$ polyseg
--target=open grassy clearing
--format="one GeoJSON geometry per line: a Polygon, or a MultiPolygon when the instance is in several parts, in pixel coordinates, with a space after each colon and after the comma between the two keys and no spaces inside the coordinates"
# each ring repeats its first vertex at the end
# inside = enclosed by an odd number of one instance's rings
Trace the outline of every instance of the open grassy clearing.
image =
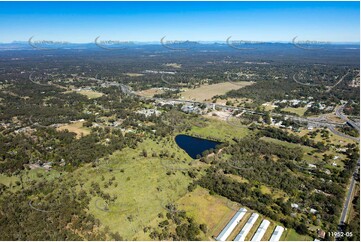
{"type": "MultiPolygon", "coordinates": [[[[344,146],[348,144],[355,143],[356,143],[356,141],[343,137],[333,134],[330,130],[330,142],[336,145],[338,144],[344,146]]],[[[317,130],[321,130],[322,129],[317,129],[316,128],[312,130],[304,129],[297,133],[290,131],[288,132],[295,134],[299,134],[297,135],[302,136],[308,134],[317,130]]],[[[317,142],[320,141],[324,141],[319,133],[315,138],[314,140],[317,142]]]]}
{"type": "Polygon", "coordinates": [[[262,106],[264,109],[264,111],[271,111],[275,109],[277,107],[271,103],[273,102],[265,102],[267,103],[263,103],[262,106]]]}
{"type": "Polygon", "coordinates": [[[228,98],[220,99],[221,98],[213,99],[212,102],[216,101],[214,102],[217,104],[231,106],[237,107],[240,106],[245,106],[243,105],[253,103],[253,99],[243,98],[232,98],[226,97],[228,98]]]}
{"type": "Polygon", "coordinates": [[[203,85],[200,87],[193,89],[187,89],[183,92],[181,94],[182,99],[186,100],[203,101],[208,100],[208,101],[213,97],[217,95],[222,95],[227,93],[228,91],[240,89],[240,88],[251,85],[254,83],[252,82],[237,82],[237,85],[233,84],[229,82],[222,82],[224,83],[220,83],[209,85],[203,85]]]}
{"type": "Polygon", "coordinates": [[[205,138],[207,137],[211,138],[213,137],[217,139],[219,139],[223,141],[230,141],[234,138],[241,138],[246,136],[249,132],[248,128],[244,127],[236,127],[227,123],[228,122],[220,121],[215,119],[209,118],[207,124],[207,126],[203,127],[198,127],[194,126],[188,133],[188,134],[193,135],[198,135],[205,138]]]}
{"type": "Polygon", "coordinates": [[[182,67],[182,64],[174,63],[167,63],[163,65],[165,66],[179,69],[180,68],[182,67]]]}
{"type": "Polygon", "coordinates": [[[15,187],[15,182],[19,181],[20,180],[19,177],[15,176],[8,176],[4,174],[0,174],[0,184],[2,184],[11,188],[13,188],[14,185],[15,187]]]}
{"type": "Polygon", "coordinates": [[[340,157],[338,159],[330,161],[330,164],[326,166],[329,168],[335,169],[336,167],[331,165],[334,161],[338,166],[338,169],[342,169],[344,165],[344,164],[341,160],[347,157],[343,154],[340,154],[333,150],[320,153],[309,154],[310,152],[314,152],[316,149],[306,146],[292,143],[275,139],[267,137],[262,137],[261,139],[268,142],[273,142],[284,146],[289,148],[293,148],[300,147],[304,152],[303,156],[303,160],[310,164],[315,164],[317,165],[321,160],[322,162],[323,156],[324,154],[331,155],[334,157],[336,156],[340,157]]]}
{"type": "Polygon", "coordinates": [[[58,127],[57,130],[61,131],[64,130],[68,130],[69,132],[73,132],[77,134],[77,138],[79,138],[83,135],[84,136],[90,134],[91,130],[89,128],[83,127],[83,125],[85,121],[79,121],[75,122],[58,127]]]}
{"type": "Polygon", "coordinates": [[[60,172],[54,169],[47,171],[46,170],[41,168],[37,168],[37,169],[28,170],[24,170],[20,172],[20,173],[16,175],[8,176],[4,174],[0,174],[0,184],[3,184],[9,187],[10,191],[15,192],[22,188],[23,185],[25,189],[28,186],[30,181],[50,181],[58,178],[66,174],[66,172],[64,172],[60,173],[60,172]],[[21,184],[21,180],[23,181],[22,186],[21,184]]]}
{"type": "Polygon", "coordinates": [[[277,144],[282,145],[289,148],[294,148],[299,147],[305,151],[306,152],[310,152],[316,149],[313,148],[308,146],[305,146],[300,144],[296,144],[280,140],[268,137],[263,137],[259,139],[261,139],[267,142],[272,142],[277,144]]]}
{"type": "Polygon", "coordinates": [[[187,188],[191,180],[187,174],[179,170],[174,170],[174,167],[187,169],[191,168],[188,163],[192,160],[187,156],[183,150],[171,148],[173,142],[163,141],[158,144],[150,140],[146,140],[135,150],[127,148],[122,151],[116,152],[110,157],[108,163],[102,159],[99,164],[95,169],[88,164],[73,173],[74,180],[78,177],[84,179],[83,189],[89,194],[92,189],[91,182],[95,182],[99,184],[102,191],[108,194],[112,197],[116,196],[115,201],[108,204],[98,195],[94,195],[89,206],[89,212],[101,221],[101,224],[109,227],[110,231],[115,232],[119,232],[122,237],[127,240],[146,239],[147,235],[143,233],[143,228],[149,224],[161,212],[165,212],[164,206],[175,201],[187,192],[187,188]],[[166,149],[176,153],[176,157],[180,160],[169,165],[169,159],[162,159],[158,157],[150,157],[153,151],[158,153],[166,149]],[[143,149],[147,150],[148,157],[140,156],[143,149]],[[166,175],[167,171],[171,171],[171,175],[166,175]],[[185,159],[186,163],[181,162],[185,159]],[[108,168],[112,169],[111,173],[108,168]],[[107,211],[102,211],[107,208],[107,211]]]}
{"type": "Polygon", "coordinates": [[[296,232],[294,229],[285,229],[285,230],[282,235],[280,239],[280,241],[313,241],[313,239],[309,236],[305,235],[301,235],[297,233],[296,232]]]}
{"type": "Polygon", "coordinates": [[[212,237],[216,237],[219,233],[232,217],[235,212],[231,208],[227,206],[228,200],[223,197],[215,195],[210,195],[208,190],[200,187],[198,187],[193,191],[188,193],[177,201],[178,207],[186,211],[188,216],[192,217],[200,224],[205,223],[208,228],[208,232],[206,236],[205,240],[212,240],[212,237]]]}
{"type": "Polygon", "coordinates": [[[144,75],[145,74],[137,73],[125,73],[126,76],[133,77],[139,77],[144,75]]]}
{"type": "Polygon", "coordinates": [[[238,175],[230,174],[226,174],[224,175],[238,182],[243,183],[249,183],[249,181],[247,179],[242,177],[238,175]]]}
{"type": "Polygon", "coordinates": [[[141,96],[144,97],[148,97],[150,98],[157,94],[161,94],[165,91],[158,88],[151,88],[149,89],[148,89],[136,92],[136,94],[141,96]]]}
{"type": "Polygon", "coordinates": [[[298,147],[302,149],[304,153],[303,158],[306,162],[311,163],[315,162],[319,162],[320,157],[316,157],[318,156],[322,156],[319,154],[311,155],[307,153],[315,151],[315,149],[311,147],[302,145],[300,144],[296,144],[280,140],[268,137],[262,137],[261,139],[265,141],[275,143],[290,148],[296,148],[298,147]]]}
{"type": "MultiPolygon", "coordinates": [[[[217,195],[210,195],[208,190],[198,186],[195,190],[186,194],[181,198],[176,203],[180,209],[185,210],[189,216],[193,217],[199,224],[205,223],[208,227],[208,231],[205,238],[201,239],[212,240],[218,236],[221,231],[235,214],[238,209],[244,206],[231,201],[224,197],[217,195]]],[[[263,219],[268,219],[271,223],[263,238],[265,239],[269,239],[276,225],[282,225],[271,220],[259,214],[260,216],[255,224],[252,228],[247,237],[250,240],[258,228],[263,219]]],[[[251,215],[252,210],[246,209],[251,212],[245,214],[245,215],[228,238],[228,240],[233,240],[241,230],[251,215]]],[[[311,240],[311,238],[307,236],[302,236],[298,234],[293,230],[290,234],[287,234],[287,239],[291,238],[300,238],[300,240],[311,240]]]]}
{"type": "Polygon", "coordinates": [[[282,111],[291,112],[289,113],[294,113],[300,116],[303,116],[307,109],[306,107],[300,107],[296,108],[290,107],[285,107],[287,108],[283,108],[282,111]]]}
{"type": "Polygon", "coordinates": [[[104,95],[105,94],[96,91],[88,90],[80,90],[82,91],[78,91],[78,93],[86,96],[90,99],[93,99],[98,98],[104,95]]]}
{"type": "Polygon", "coordinates": [[[261,192],[264,194],[268,194],[272,196],[273,199],[281,198],[285,198],[286,202],[289,198],[289,196],[283,191],[275,188],[269,187],[265,185],[260,185],[261,192]]]}

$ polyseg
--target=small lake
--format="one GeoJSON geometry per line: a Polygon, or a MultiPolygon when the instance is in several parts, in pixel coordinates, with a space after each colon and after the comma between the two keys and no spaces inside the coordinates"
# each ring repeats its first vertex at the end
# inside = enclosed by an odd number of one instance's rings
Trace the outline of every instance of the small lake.
{"type": "Polygon", "coordinates": [[[203,152],[212,148],[215,149],[217,145],[222,144],[219,142],[213,141],[205,139],[203,139],[181,134],[182,135],[178,135],[174,138],[178,146],[185,151],[188,155],[194,159],[196,159],[198,155],[202,155],[202,151],[203,152]]]}

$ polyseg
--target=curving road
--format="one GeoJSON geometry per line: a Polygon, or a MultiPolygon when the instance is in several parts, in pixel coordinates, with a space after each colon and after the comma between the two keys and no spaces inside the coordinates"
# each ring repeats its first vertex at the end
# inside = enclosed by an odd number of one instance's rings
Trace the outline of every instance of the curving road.
{"type": "Polygon", "coordinates": [[[296,74],[293,75],[293,80],[298,84],[306,86],[310,86],[313,87],[311,86],[316,87],[321,85],[306,83],[301,82],[296,78],[296,74]]]}
{"type": "MultiPolygon", "coordinates": [[[[358,173],[360,161],[360,159],[359,159],[354,173],[351,179],[351,180],[347,195],[343,208],[340,219],[340,225],[343,225],[347,220],[348,211],[349,211],[351,202],[353,197],[353,193],[356,181],[355,178],[358,173]]],[[[359,126],[345,115],[342,112],[345,106],[346,105],[341,105],[343,106],[338,107],[335,112],[338,117],[347,122],[355,129],[359,132],[360,132],[359,126]]],[[[352,137],[353,140],[359,141],[359,138],[352,137]]],[[[337,131],[335,132],[342,134],[342,137],[346,135],[341,133],[337,131]]]]}
{"type": "Polygon", "coordinates": [[[335,110],[336,116],[337,116],[346,122],[347,122],[355,129],[359,132],[360,132],[360,129],[359,124],[357,124],[353,121],[349,119],[346,115],[343,114],[343,110],[345,106],[346,105],[341,105],[340,107],[336,108],[336,112],[335,110]]]}

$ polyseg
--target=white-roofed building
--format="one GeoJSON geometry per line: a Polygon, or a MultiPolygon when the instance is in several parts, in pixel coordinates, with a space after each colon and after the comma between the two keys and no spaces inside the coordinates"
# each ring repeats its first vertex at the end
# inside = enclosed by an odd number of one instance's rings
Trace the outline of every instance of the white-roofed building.
{"type": "Polygon", "coordinates": [[[244,241],[247,235],[251,229],[258,218],[260,216],[256,213],[253,213],[247,222],[243,227],[239,234],[237,235],[234,241],[244,241]]]}
{"type": "Polygon", "coordinates": [[[295,203],[291,203],[291,207],[294,208],[298,209],[299,207],[299,205],[295,203]]]}
{"type": "Polygon", "coordinates": [[[281,226],[277,226],[274,231],[269,241],[279,241],[284,230],[285,229],[281,226]]]}
{"type": "Polygon", "coordinates": [[[268,220],[263,220],[259,227],[258,228],[251,241],[261,241],[263,237],[266,232],[267,228],[269,227],[270,223],[268,220]]]}
{"type": "Polygon", "coordinates": [[[216,240],[219,241],[226,241],[229,236],[240,221],[243,218],[247,211],[247,209],[243,208],[241,208],[232,218],[221,232],[217,237],[216,240]]]}

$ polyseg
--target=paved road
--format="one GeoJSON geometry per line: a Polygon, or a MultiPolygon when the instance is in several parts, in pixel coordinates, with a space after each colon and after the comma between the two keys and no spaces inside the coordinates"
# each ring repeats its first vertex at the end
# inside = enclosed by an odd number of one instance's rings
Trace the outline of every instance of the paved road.
{"type": "MultiPolygon", "coordinates": [[[[350,207],[351,202],[353,197],[353,192],[355,185],[356,181],[355,178],[355,174],[358,174],[360,159],[358,161],[358,166],[357,164],[356,169],[351,179],[350,185],[348,191],[348,192],[343,208],[340,219],[340,225],[342,225],[347,221],[347,217],[350,207]]],[[[359,132],[360,132],[359,126],[354,122],[353,121],[348,119],[347,116],[344,115],[342,111],[343,111],[345,105],[342,105],[336,109],[336,115],[347,122],[355,129],[359,132]]],[[[359,139],[357,138],[351,137],[355,140],[359,141],[359,139]]],[[[339,133],[341,132],[335,131],[339,133]]]]}
{"type": "MultiPolygon", "coordinates": [[[[160,102],[172,102],[176,104],[182,104],[193,105],[204,104],[210,106],[216,105],[214,107],[219,108],[224,110],[241,111],[254,114],[265,115],[265,113],[261,112],[259,112],[249,109],[230,106],[217,104],[200,102],[187,100],[172,99],[154,98],[149,98],[160,102]]],[[[275,113],[270,113],[271,116],[276,117],[283,117],[297,121],[309,123],[316,126],[321,126],[325,127],[341,125],[338,123],[332,122],[325,120],[321,118],[304,118],[287,114],[275,113]]]]}
{"type": "Polygon", "coordinates": [[[339,81],[337,83],[330,87],[329,88],[327,91],[328,93],[330,91],[340,83],[344,80],[344,78],[349,74],[349,70],[345,75],[341,77],[339,81]]]}
{"type": "Polygon", "coordinates": [[[296,74],[293,75],[293,80],[298,84],[306,86],[313,86],[316,87],[321,85],[315,84],[305,83],[298,81],[297,77],[296,79],[296,74]]]}
{"type": "MultiPolygon", "coordinates": [[[[340,225],[341,225],[345,223],[347,218],[348,213],[353,196],[353,192],[355,185],[356,181],[354,176],[352,176],[350,186],[348,190],[348,192],[345,203],[344,204],[342,214],[341,212],[340,225]]],[[[359,159],[358,163],[360,161],[359,159]]],[[[356,173],[357,169],[355,172],[356,173]]],[[[357,168],[358,170],[358,167],[357,168]]]]}
{"type": "MultiPolygon", "coordinates": [[[[316,84],[304,83],[299,81],[296,77],[296,74],[293,75],[293,80],[298,84],[306,86],[314,87],[318,87],[319,85],[319,87],[322,85],[316,84]]],[[[348,72],[343,76],[341,77],[337,83],[332,86],[328,86],[326,92],[329,92],[330,91],[340,83],[344,80],[344,78],[350,73],[348,72]]]]}
{"type": "Polygon", "coordinates": [[[353,140],[357,142],[359,142],[359,138],[350,136],[343,133],[335,129],[335,127],[330,125],[329,127],[328,125],[329,130],[336,135],[338,135],[338,136],[353,140]]]}
{"type": "Polygon", "coordinates": [[[346,105],[341,105],[343,106],[338,107],[335,112],[338,117],[347,122],[355,129],[359,132],[360,132],[360,129],[359,124],[358,124],[351,120],[345,115],[343,114],[343,110],[345,106],[346,105]]]}

